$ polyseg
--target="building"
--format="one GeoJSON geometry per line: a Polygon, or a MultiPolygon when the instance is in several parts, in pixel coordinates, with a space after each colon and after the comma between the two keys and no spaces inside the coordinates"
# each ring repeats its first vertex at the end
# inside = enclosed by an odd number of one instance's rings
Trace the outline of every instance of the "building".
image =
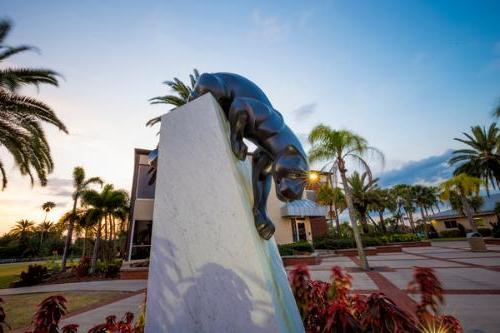
{"type": "MultiPolygon", "coordinates": [[[[284,244],[302,240],[312,241],[316,237],[324,234],[329,230],[326,221],[327,208],[314,202],[314,190],[305,190],[304,199],[288,203],[283,203],[276,197],[273,183],[268,200],[268,215],[276,225],[275,239],[278,244],[284,244]]],[[[151,244],[151,235],[153,219],[154,193],[154,184],[149,183],[151,169],[148,163],[148,155],[151,150],[135,149],[134,154],[134,167],[130,207],[131,205],[127,242],[127,260],[141,259],[149,257],[149,252],[151,244]]]]}
{"type": "MultiPolygon", "coordinates": [[[[458,229],[458,225],[460,224],[467,230],[471,230],[471,227],[466,216],[462,212],[451,209],[436,214],[430,217],[432,224],[438,233],[442,231],[458,229]]],[[[496,203],[500,202],[500,192],[489,196],[484,196],[483,198],[484,202],[480,210],[474,214],[474,222],[478,228],[485,228],[492,229],[492,224],[497,223],[498,219],[494,211],[496,203]]]]}

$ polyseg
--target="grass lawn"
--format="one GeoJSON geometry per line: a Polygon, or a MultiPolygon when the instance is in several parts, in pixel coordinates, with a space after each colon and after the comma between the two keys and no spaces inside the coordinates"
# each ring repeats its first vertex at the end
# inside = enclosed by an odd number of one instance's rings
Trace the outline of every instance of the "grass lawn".
{"type": "Polygon", "coordinates": [[[10,283],[18,279],[21,272],[27,269],[27,267],[32,263],[26,262],[22,262],[23,263],[0,264],[0,288],[9,288],[10,283]]]}
{"type": "MultiPolygon", "coordinates": [[[[85,307],[116,299],[128,293],[124,292],[68,292],[60,293],[39,293],[19,295],[11,295],[2,297],[4,301],[3,306],[6,313],[6,321],[13,329],[22,328],[30,325],[31,323],[32,317],[36,310],[36,306],[44,299],[49,296],[56,295],[63,295],[68,301],[67,305],[69,313],[85,307]]],[[[118,316],[123,314],[117,314],[118,316]]]]}

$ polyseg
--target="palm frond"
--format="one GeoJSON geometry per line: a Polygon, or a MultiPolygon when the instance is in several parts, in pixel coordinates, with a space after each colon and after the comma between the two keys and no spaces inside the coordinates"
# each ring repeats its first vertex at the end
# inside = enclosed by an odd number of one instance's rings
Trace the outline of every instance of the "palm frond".
{"type": "Polygon", "coordinates": [[[13,92],[23,85],[33,85],[38,86],[41,84],[47,84],[51,85],[58,86],[58,81],[57,77],[60,76],[58,73],[49,69],[42,69],[20,68],[8,68],[0,70],[0,87],[7,89],[13,92]]]}

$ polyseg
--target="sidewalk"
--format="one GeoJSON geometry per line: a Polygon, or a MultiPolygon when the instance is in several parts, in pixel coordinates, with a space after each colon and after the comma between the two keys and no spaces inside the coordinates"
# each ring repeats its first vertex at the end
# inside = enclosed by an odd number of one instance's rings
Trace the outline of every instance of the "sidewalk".
{"type": "Polygon", "coordinates": [[[132,292],[141,290],[147,288],[147,280],[105,280],[101,281],[92,281],[72,283],[41,285],[27,287],[0,289],[0,296],[24,294],[32,293],[55,292],[80,291],[127,291],[132,292]]]}

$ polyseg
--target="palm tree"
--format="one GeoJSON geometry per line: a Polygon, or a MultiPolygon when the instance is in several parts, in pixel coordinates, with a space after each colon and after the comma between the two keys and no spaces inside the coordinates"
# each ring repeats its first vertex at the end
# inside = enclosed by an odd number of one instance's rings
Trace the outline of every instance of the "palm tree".
{"type": "Polygon", "coordinates": [[[117,229],[114,224],[115,217],[119,219],[124,218],[123,213],[128,207],[129,198],[127,192],[123,190],[115,190],[112,184],[107,184],[102,189],[100,193],[94,190],[87,190],[82,193],[82,200],[85,205],[88,206],[87,219],[94,222],[97,227],[96,239],[91,262],[91,272],[95,272],[102,234],[102,222],[104,222],[105,236],[111,245],[111,252],[107,254],[111,257],[113,255],[114,247],[114,238],[117,235],[113,231],[117,229]],[[109,226],[109,233],[107,232],[109,226]]]}
{"type": "Polygon", "coordinates": [[[428,216],[427,209],[435,203],[436,199],[434,193],[432,189],[426,186],[422,185],[413,185],[413,189],[415,197],[415,203],[420,209],[421,214],[424,225],[425,236],[427,240],[430,238],[429,231],[428,220],[428,216]]]}
{"type": "MultiPolygon", "coordinates": [[[[41,84],[58,85],[57,73],[48,69],[10,67],[3,66],[0,70],[0,143],[12,156],[21,174],[30,178],[32,185],[34,181],[35,173],[42,186],[46,186],[48,173],[52,172],[54,166],[49,147],[44,131],[41,125],[43,122],[52,124],[67,134],[67,129],[49,106],[38,100],[27,96],[20,95],[19,90],[24,87],[30,85],[37,87],[41,84]]],[[[5,40],[12,27],[11,21],[0,20],[0,64],[5,63],[12,56],[27,51],[35,50],[35,48],[27,45],[9,46],[5,44],[5,40]]],[[[3,163],[0,159],[1,189],[5,188],[7,184],[7,178],[3,163]]]]}
{"type": "Polygon", "coordinates": [[[42,206],[42,210],[45,211],[44,223],[46,221],[48,213],[54,208],[55,208],[56,204],[55,203],[51,201],[46,201],[42,206]]]}
{"type": "Polygon", "coordinates": [[[51,232],[54,226],[54,225],[52,222],[43,220],[44,221],[37,225],[37,229],[40,233],[40,246],[42,246],[43,242],[44,235],[47,233],[51,232]]]}
{"type": "Polygon", "coordinates": [[[457,195],[460,199],[461,205],[463,209],[473,232],[478,232],[477,228],[473,220],[473,208],[471,207],[470,200],[471,197],[478,196],[481,184],[481,179],[464,174],[459,174],[440,184],[442,191],[441,198],[444,200],[449,200],[453,195],[457,195]]]}
{"type": "MultiPolygon", "coordinates": [[[[103,181],[98,177],[93,177],[86,179],[85,174],[83,167],[75,167],[73,171],[73,184],[74,190],[72,195],[73,201],[72,216],[76,217],[78,201],[83,192],[89,189],[92,184],[97,184],[102,185],[103,181]]],[[[62,271],[66,271],[66,264],[73,233],[74,221],[72,218],[68,223],[67,235],[66,237],[62,260],[61,267],[62,271]]]]}
{"type": "MultiPolygon", "coordinates": [[[[200,75],[197,69],[194,69],[192,74],[189,75],[190,81],[190,85],[186,84],[176,77],[172,80],[165,81],[164,84],[170,88],[174,94],[172,95],[158,96],[150,99],[151,104],[166,104],[174,106],[174,108],[186,104],[190,95],[193,90],[196,83],[200,75]]],[[[161,117],[155,117],[146,123],[147,126],[153,126],[161,121],[161,117]]]]}
{"type": "Polygon", "coordinates": [[[364,252],[361,238],[356,221],[356,212],[353,203],[351,190],[348,183],[347,176],[346,160],[350,159],[360,163],[368,173],[370,180],[371,176],[369,167],[364,158],[370,153],[375,153],[383,159],[383,154],[378,150],[369,146],[364,138],[347,130],[334,130],[327,126],[322,124],[315,127],[309,135],[309,141],[312,147],[309,153],[309,158],[311,162],[318,161],[330,161],[326,164],[331,166],[333,173],[339,173],[342,181],[351,224],[358,251],[358,253],[362,266],[366,270],[370,269],[364,252]]]}
{"type": "Polygon", "coordinates": [[[325,183],[320,185],[316,195],[316,200],[319,204],[323,205],[327,205],[329,208],[330,223],[333,225],[333,214],[335,217],[336,227],[337,233],[340,233],[340,223],[339,216],[346,208],[346,204],[345,197],[341,189],[337,187],[332,187],[329,183],[325,183]]]}
{"type": "Polygon", "coordinates": [[[500,177],[500,156],[499,152],[500,142],[500,134],[496,123],[492,123],[488,129],[484,127],[476,126],[471,127],[471,133],[463,133],[465,139],[456,138],[454,139],[467,145],[468,149],[461,149],[453,151],[453,156],[449,161],[449,165],[458,165],[454,172],[454,176],[464,173],[483,180],[488,194],[490,185],[495,189],[499,185],[500,177]]]}
{"type": "Polygon", "coordinates": [[[17,221],[14,226],[13,226],[9,232],[9,236],[10,235],[15,238],[18,239],[21,245],[25,245],[26,242],[30,233],[32,233],[34,230],[35,223],[32,221],[28,221],[30,220],[22,219],[24,220],[17,221]]]}
{"type": "Polygon", "coordinates": [[[393,187],[393,190],[399,204],[403,207],[405,212],[408,216],[408,217],[412,231],[415,232],[415,226],[414,221],[413,214],[416,210],[415,205],[416,196],[414,187],[410,185],[406,184],[398,184],[393,187]]]}
{"type": "Polygon", "coordinates": [[[379,214],[379,222],[381,230],[384,234],[387,230],[385,223],[384,214],[387,209],[393,210],[395,206],[395,201],[389,189],[375,188],[373,191],[377,198],[378,199],[370,204],[369,209],[379,214]]]}
{"type": "Polygon", "coordinates": [[[377,183],[378,179],[370,179],[365,171],[361,176],[356,170],[348,179],[348,183],[351,189],[353,203],[354,207],[358,214],[364,233],[368,235],[369,231],[367,220],[369,208],[372,205],[378,203],[379,199],[377,191],[377,183]]]}

